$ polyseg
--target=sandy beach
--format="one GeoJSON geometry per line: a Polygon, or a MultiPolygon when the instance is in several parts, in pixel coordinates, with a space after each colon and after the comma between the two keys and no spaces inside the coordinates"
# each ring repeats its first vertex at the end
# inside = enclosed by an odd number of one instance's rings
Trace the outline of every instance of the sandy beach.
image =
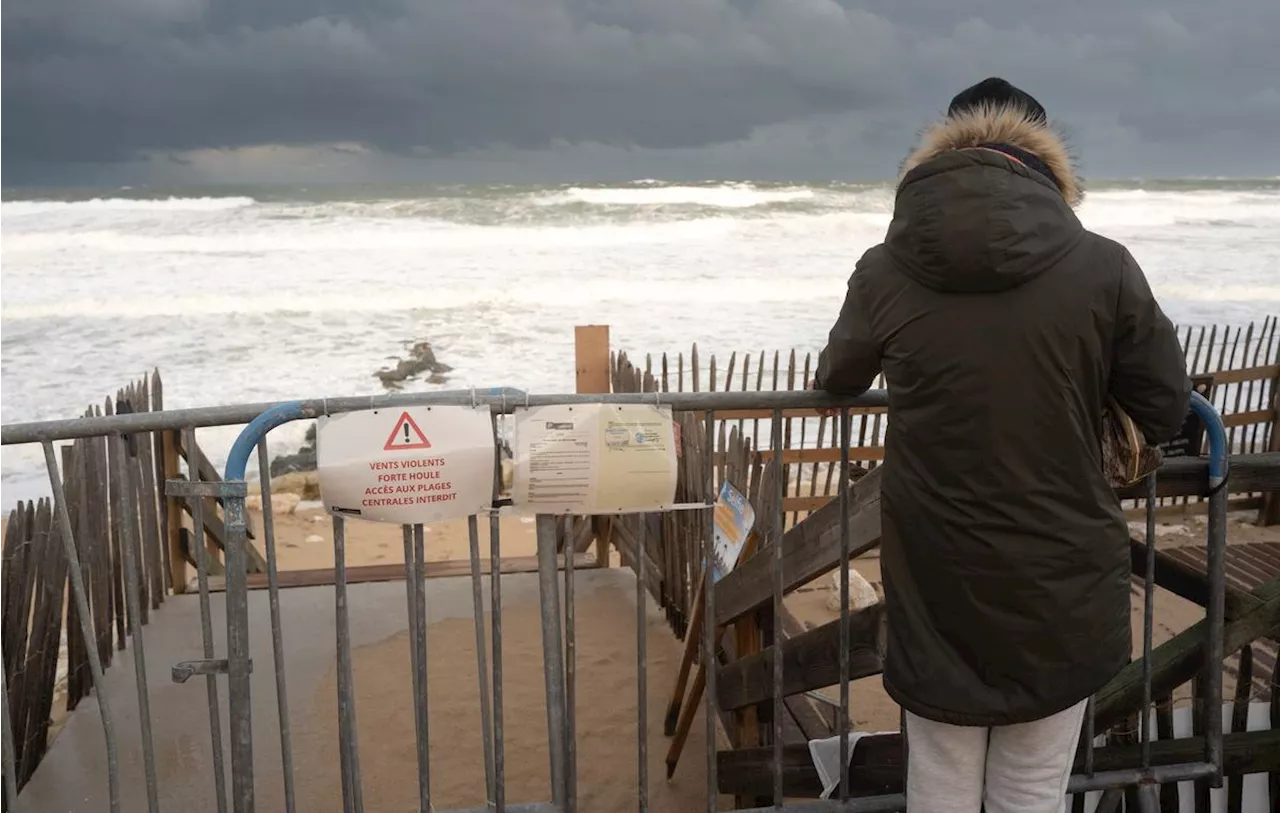
{"type": "MultiPolygon", "coordinates": [[[[601,725],[634,725],[634,611],[629,597],[596,598],[590,607],[579,607],[578,619],[589,619],[590,627],[580,626],[582,669],[592,685],[613,687],[619,718],[601,725]],[[597,641],[611,653],[607,658],[592,654],[597,641]]],[[[276,530],[281,569],[332,567],[333,558],[331,521],[323,511],[304,502],[294,514],[277,517],[276,530]]],[[[346,529],[348,565],[403,563],[403,551],[400,527],[349,521],[346,529]]],[[[878,675],[853,682],[851,689],[850,713],[853,729],[865,731],[898,730],[899,708],[885,693],[878,675]]],[[[665,708],[679,662],[679,643],[663,623],[650,629],[650,722],[665,708]]],[[[787,596],[787,608],[809,628],[838,618],[831,605],[835,581],[829,574],[787,596]]],[[[1156,590],[1154,639],[1157,646],[1203,618],[1203,609],[1164,590],[1156,590]]],[[[430,525],[426,530],[426,551],[429,562],[467,558],[469,547],[465,520],[430,525]]],[[[533,518],[512,516],[501,519],[502,556],[533,556],[537,549],[533,518]]],[[[1161,520],[1158,526],[1158,548],[1204,544],[1205,518],[1200,516],[1161,520]]],[[[1253,525],[1254,512],[1232,513],[1228,526],[1229,545],[1250,542],[1280,542],[1280,528],[1261,528],[1253,525]]],[[[433,677],[432,690],[468,709],[474,709],[474,661],[467,657],[473,673],[433,677]]],[[[517,657],[531,657],[528,674],[540,675],[536,606],[513,615],[512,629],[528,628],[528,638],[517,657]]],[[[879,590],[880,571],[877,551],[854,560],[853,567],[879,590]]],[[[1142,605],[1141,585],[1134,588],[1131,616],[1136,657],[1141,655],[1142,605]]],[[[469,623],[452,644],[440,644],[448,651],[475,648],[469,623]]],[[[686,752],[686,769],[700,772],[700,747],[691,742],[686,752]]],[[[650,752],[665,753],[667,743],[658,727],[651,735],[650,752]]],[[[635,747],[629,738],[619,738],[617,761],[626,765],[626,749],[635,747]]],[[[488,559],[488,525],[482,522],[479,533],[482,558],[488,559]]],[[[529,681],[530,702],[541,703],[541,680],[529,681]]],[[[588,716],[580,724],[581,735],[588,736],[593,722],[588,716]]],[[[604,741],[587,747],[594,754],[609,747],[604,741]]],[[[839,697],[834,686],[826,692],[833,700],[839,697]]],[[[433,628],[432,635],[449,636],[446,631],[433,628]]],[[[389,648],[402,653],[404,645],[389,648]]],[[[612,565],[619,566],[615,551],[612,565]]],[[[1143,532],[1135,523],[1134,534],[1143,532]]]]}

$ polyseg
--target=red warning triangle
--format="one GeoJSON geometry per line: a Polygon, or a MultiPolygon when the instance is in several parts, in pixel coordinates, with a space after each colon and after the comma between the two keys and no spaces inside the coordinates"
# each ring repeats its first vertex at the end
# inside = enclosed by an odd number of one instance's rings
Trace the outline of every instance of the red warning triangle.
{"type": "Polygon", "coordinates": [[[384,450],[388,451],[432,448],[431,444],[408,412],[404,412],[396,423],[394,428],[384,446],[384,450]]]}

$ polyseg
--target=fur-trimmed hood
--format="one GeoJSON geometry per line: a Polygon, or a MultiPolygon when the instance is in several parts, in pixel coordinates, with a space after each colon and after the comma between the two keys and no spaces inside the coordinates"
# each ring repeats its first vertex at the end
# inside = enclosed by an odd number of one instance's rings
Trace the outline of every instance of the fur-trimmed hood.
{"type": "Polygon", "coordinates": [[[1064,200],[1072,207],[1079,205],[1084,195],[1083,185],[1077,173],[1075,164],[1062,136],[1049,125],[1028,119],[1022,111],[1011,107],[982,105],[932,124],[924,130],[919,145],[904,161],[901,170],[902,177],[920,165],[949,151],[980,147],[985,144],[1004,144],[1032,153],[1046,165],[1056,178],[1064,200]]]}

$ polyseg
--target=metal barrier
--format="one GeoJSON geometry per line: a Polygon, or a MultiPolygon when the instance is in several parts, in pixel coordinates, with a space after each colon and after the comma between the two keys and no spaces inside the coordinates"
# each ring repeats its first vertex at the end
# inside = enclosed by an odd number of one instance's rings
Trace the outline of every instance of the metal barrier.
{"type": "MultiPolygon", "coordinates": [[[[190,497],[199,511],[205,497],[223,498],[226,512],[226,658],[216,657],[201,520],[195,522],[203,659],[173,665],[174,682],[203,674],[207,690],[217,810],[249,813],[255,809],[254,745],[250,677],[248,589],[246,581],[245,471],[250,454],[257,450],[261,477],[272,640],[285,810],[296,810],[292,745],[266,443],[267,432],[285,422],[351,411],[403,406],[487,404],[496,417],[526,406],[583,403],[650,404],[659,399],[655,394],[530,396],[516,390],[409,394],[126,415],[2,427],[0,443],[42,442],[72,588],[96,688],[104,685],[53,444],[57,440],[108,434],[121,444],[134,432],[242,423],[253,417],[231,449],[223,482],[169,481],[169,496],[190,497]],[[219,674],[227,674],[231,793],[224,788],[222,718],[217,683],[219,674]]],[[[485,782],[486,809],[519,813],[571,813],[577,809],[575,576],[572,546],[565,545],[563,594],[558,574],[555,517],[537,517],[537,562],[548,735],[550,800],[506,800],[502,644],[502,566],[497,509],[490,513],[490,648],[485,645],[483,590],[477,516],[468,523],[485,782]]],[[[1147,479],[1148,502],[1143,634],[1141,751],[1138,764],[1122,770],[1093,771],[1094,705],[1089,703],[1085,727],[1086,770],[1070,779],[1069,793],[1137,786],[1142,810],[1158,810],[1157,786],[1162,783],[1205,779],[1220,787],[1223,767],[1222,701],[1227,453],[1221,420],[1208,402],[1196,395],[1192,406],[1208,426],[1211,454],[1207,464],[1211,504],[1207,546],[1209,592],[1203,666],[1207,692],[1203,759],[1171,765],[1154,765],[1151,752],[1152,646],[1156,562],[1154,506],[1156,474],[1147,479]]],[[[849,798],[849,708],[850,408],[887,405],[887,394],[879,390],[857,398],[836,398],[816,391],[689,393],[660,395],[661,405],[703,414],[711,438],[717,410],[772,409],[771,439],[775,456],[781,459],[783,409],[826,408],[839,410],[843,451],[839,491],[839,554],[841,609],[839,621],[839,714],[841,777],[836,799],[796,802],[785,799],[782,768],[783,659],[778,651],[772,661],[773,739],[773,806],[754,809],[808,812],[905,810],[903,794],[849,798]]],[[[344,811],[363,811],[345,555],[345,519],[333,517],[339,746],[344,811]]],[[[403,528],[420,811],[432,810],[428,714],[424,535],[420,524],[403,528]]],[[[708,671],[704,701],[706,728],[706,810],[717,810],[716,584],[706,579],[701,654],[708,671]]],[[[639,809],[645,812],[648,800],[644,533],[636,563],[639,809]]],[[[148,811],[159,811],[142,633],[133,637],[148,811]]],[[[111,811],[122,809],[117,734],[107,692],[96,692],[105,738],[111,811]]],[[[771,598],[775,620],[782,612],[785,591],[781,515],[773,524],[771,598]]],[[[703,569],[712,559],[714,501],[708,501],[701,549],[703,569]]],[[[137,569],[125,559],[129,618],[136,618],[137,569]]],[[[5,746],[5,780],[13,776],[12,750],[5,746]]],[[[712,457],[706,456],[703,475],[709,485],[714,477],[712,457]]],[[[10,809],[19,810],[11,782],[4,785],[10,809]]]]}

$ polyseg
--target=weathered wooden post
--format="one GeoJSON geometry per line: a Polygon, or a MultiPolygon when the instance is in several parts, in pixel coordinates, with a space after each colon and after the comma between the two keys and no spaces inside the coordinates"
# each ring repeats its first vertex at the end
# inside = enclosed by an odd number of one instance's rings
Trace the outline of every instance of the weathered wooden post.
{"type": "MultiPolygon", "coordinates": [[[[1277,372],[1272,381],[1271,391],[1272,401],[1272,414],[1268,452],[1280,452],[1280,365],[1277,365],[1277,372]]],[[[1264,493],[1257,521],[1258,525],[1266,527],[1280,525],[1280,491],[1273,491],[1264,493]]]]}
{"type": "MultiPolygon", "coordinates": [[[[165,494],[164,498],[166,522],[165,527],[170,571],[169,575],[171,588],[174,593],[184,593],[186,589],[186,558],[183,554],[181,542],[182,528],[182,510],[179,498],[165,494]]],[[[162,433],[162,458],[163,476],[165,482],[181,477],[179,443],[176,432],[169,430],[162,433]]]]}
{"type": "MultiPolygon", "coordinates": [[[[575,327],[575,381],[577,393],[593,393],[606,394],[612,391],[609,325],[581,325],[575,327]]],[[[588,518],[592,533],[597,543],[597,567],[607,567],[609,562],[608,546],[612,533],[612,520],[607,517],[588,518]]],[[[590,543],[588,538],[583,546],[590,543]]]]}

